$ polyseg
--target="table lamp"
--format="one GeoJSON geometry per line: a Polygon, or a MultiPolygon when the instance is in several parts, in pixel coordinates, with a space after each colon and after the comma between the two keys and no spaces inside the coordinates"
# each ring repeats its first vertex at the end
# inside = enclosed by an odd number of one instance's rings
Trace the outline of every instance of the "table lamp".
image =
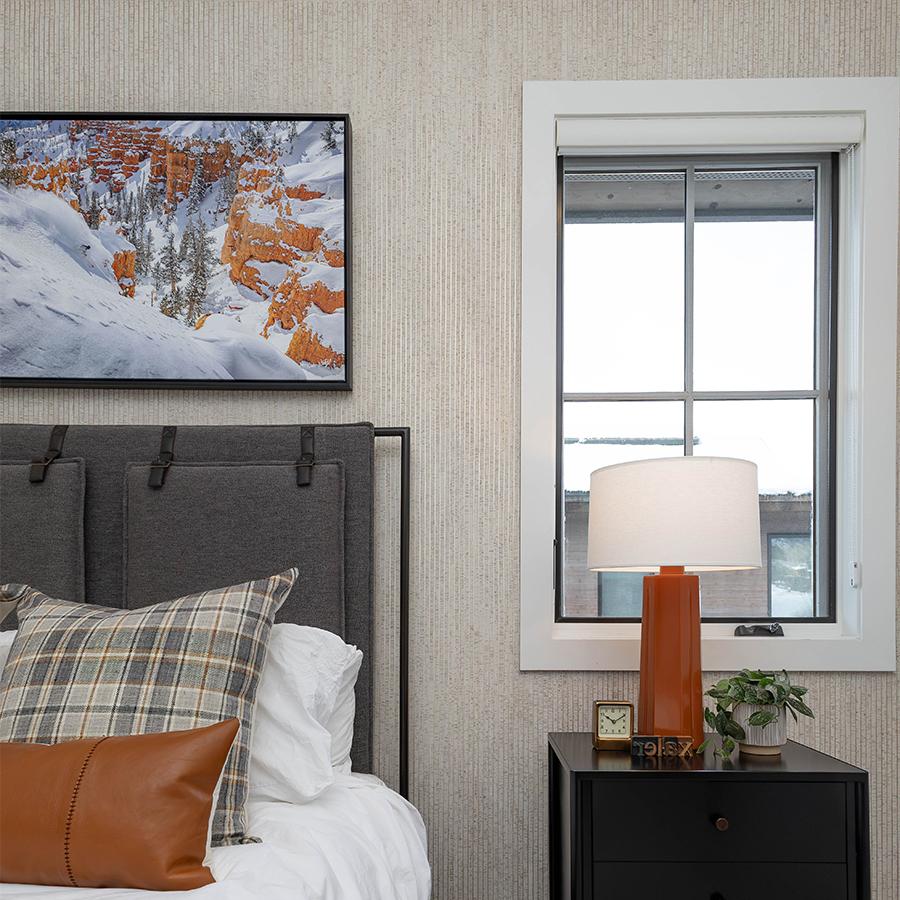
{"type": "Polygon", "coordinates": [[[699,577],[690,573],[758,568],[761,564],[757,465],[743,459],[685,456],[629,462],[597,469],[591,474],[587,566],[594,571],[646,572],[643,589],[638,727],[640,734],[691,736],[695,748],[703,739],[703,718],[699,577]]]}

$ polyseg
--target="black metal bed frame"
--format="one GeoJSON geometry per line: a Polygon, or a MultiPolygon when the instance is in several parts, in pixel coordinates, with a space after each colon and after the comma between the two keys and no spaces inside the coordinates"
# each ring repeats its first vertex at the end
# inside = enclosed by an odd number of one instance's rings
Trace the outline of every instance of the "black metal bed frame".
{"type": "Polygon", "coordinates": [[[400,630],[399,693],[399,782],[398,791],[404,798],[409,799],[409,562],[410,540],[410,478],[411,444],[410,427],[375,427],[374,438],[401,438],[400,527],[399,620],[400,630]]]}

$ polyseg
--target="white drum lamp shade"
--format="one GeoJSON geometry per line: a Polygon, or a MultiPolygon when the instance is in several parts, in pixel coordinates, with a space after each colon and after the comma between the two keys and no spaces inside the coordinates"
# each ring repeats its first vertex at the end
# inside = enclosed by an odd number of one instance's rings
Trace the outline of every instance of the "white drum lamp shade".
{"type": "Polygon", "coordinates": [[[761,567],[757,465],[747,460],[720,457],[684,456],[623,463],[595,470],[591,475],[587,563],[592,571],[657,572],[660,566],[681,566],[693,572],[747,569],[761,567]]]}

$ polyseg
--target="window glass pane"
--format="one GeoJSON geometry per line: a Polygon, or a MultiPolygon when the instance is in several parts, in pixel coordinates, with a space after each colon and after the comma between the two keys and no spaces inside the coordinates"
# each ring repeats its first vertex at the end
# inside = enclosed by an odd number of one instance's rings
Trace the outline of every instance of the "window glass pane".
{"type": "Polygon", "coordinates": [[[588,571],[586,561],[590,475],[595,469],[612,464],[645,458],[683,455],[683,404],[679,402],[624,402],[567,402],[563,410],[563,468],[564,506],[563,510],[564,560],[562,613],[566,616],[593,617],[599,615],[602,580],[603,616],[640,615],[642,576],[611,576],[588,571]],[[620,611],[633,608],[636,588],[637,612],[620,611]],[[616,611],[608,611],[608,601],[616,611]]]}
{"type": "Polygon", "coordinates": [[[812,546],[807,536],[802,534],[779,534],[769,533],[767,548],[770,610],[773,617],[808,617],[812,615],[813,605],[813,569],[812,546]]]}
{"type": "Polygon", "coordinates": [[[762,569],[739,572],[708,573],[701,575],[701,603],[703,616],[756,617],[808,617],[814,615],[812,565],[814,556],[812,529],[814,493],[814,400],[748,400],[744,401],[699,401],[694,404],[695,455],[743,457],[757,463],[759,470],[762,569]],[[774,545],[775,560],[768,558],[772,547],[768,535],[777,535],[784,540],[774,545]],[[769,610],[770,586],[776,608],[769,610]]]}
{"type": "Polygon", "coordinates": [[[643,582],[644,575],[640,573],[622,572],[597,573],[598,583],[600,618],[640,618],[642,614],[643,582]]]}
{"type": "Polygon", "coordinates": [[[813,388],[815,348],[815,169],[791,170],[768,170],[696,172],[695,190],[694,265],[694,386],[696,390],[797,390],[813,388]]]}
{"type": "Polygon", "coordinates": [[[680,173],[613,173],[571,172],[565,176],[564,274],[563,283],[563,390],[567,392],[654,391],[683,389],[684,297],[684,175],[680,173]]]}

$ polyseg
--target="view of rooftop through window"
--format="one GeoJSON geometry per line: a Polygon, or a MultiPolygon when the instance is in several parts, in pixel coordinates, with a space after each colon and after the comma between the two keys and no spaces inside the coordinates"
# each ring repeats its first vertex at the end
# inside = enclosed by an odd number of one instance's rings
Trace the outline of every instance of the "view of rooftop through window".
{"type": "Polygon", "coordinates": [[[639,618],[642,575],[592,572],[585,568],[589,478],[593,469],[623,461],[686,454],[748,458],[759,465],[762,570],[705,574],[700,578],[703,617],[764,619],[829,618],[828,590],[829,298],[827,263],[829,159],[824,156],[802,160],[741,160],[740,165],[685,159],[614,167],[579,158],[564,160],[564,201],[562,303],[561,465],[560,506],[562,560],[558,612],[560,618],[639,618]]]}

